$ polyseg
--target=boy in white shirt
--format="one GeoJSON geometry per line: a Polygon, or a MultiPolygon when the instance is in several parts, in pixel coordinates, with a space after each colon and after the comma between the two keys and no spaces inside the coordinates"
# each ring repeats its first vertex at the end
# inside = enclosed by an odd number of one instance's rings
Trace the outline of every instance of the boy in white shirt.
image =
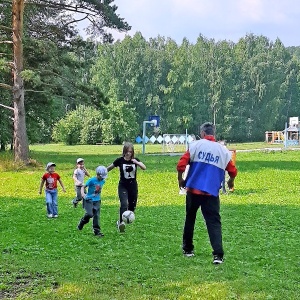
{"type": "Polygon", "coordinates": [[[81,188],[83,185],[85,176],[91,177],[90,176],[84,165],[84,159],[82,158],[78,158],[76,162],[77,163],[76,168],[73,173],[73,178],[75,186],[76,196],[72,201],[74,208],[76,208],[78,204],[82,199],[81,192],[81,188]]]}

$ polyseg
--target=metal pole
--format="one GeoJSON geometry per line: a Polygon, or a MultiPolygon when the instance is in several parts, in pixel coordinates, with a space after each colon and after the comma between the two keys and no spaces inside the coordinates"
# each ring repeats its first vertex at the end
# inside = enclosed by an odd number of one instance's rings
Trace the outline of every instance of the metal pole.
{"type": "Polygon", "coordinates": [[[186,142],[186,152],[188,149],[188,139],[187,128],[186,130],[186,140],[185,138],[186,142]]]}
{"type": "Polygon", "coordinates": [[[143,145],[142,150],[142,154],[145,154],[145,145],[146,129],[146,124],[153,124],[151,125],[155,126],[157,125],[157,121],[156,120],[152,120],[150,121],[143,121],[143,132],[142,137],[143,143],[142,141],[143,145]]]}
{"type": "Polygon", "coordinates": [[[284,138],[284,147],[286,150],[287,146],[287,138],[288,140],[287,133],[287,122],[285,123],[284,138]]]}
{"type": "Polygon", "coordinates": [[[145,134],[146,130],[146,125],[147,121],[143,121],[143,127],[142,142],[142,154],[145,154],[145,140],[146,132],[145,134]]]}

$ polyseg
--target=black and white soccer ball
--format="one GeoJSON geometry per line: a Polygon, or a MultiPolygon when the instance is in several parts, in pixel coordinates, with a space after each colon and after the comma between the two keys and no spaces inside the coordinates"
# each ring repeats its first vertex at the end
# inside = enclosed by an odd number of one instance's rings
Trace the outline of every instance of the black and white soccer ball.
{"type": "Polygon", "coordinates": [[[122,215],[122,220],[127,224],[133,223],[135,219],[135,216],[134,212],[133,212],[129,210],[125,211],[122,215]]]}

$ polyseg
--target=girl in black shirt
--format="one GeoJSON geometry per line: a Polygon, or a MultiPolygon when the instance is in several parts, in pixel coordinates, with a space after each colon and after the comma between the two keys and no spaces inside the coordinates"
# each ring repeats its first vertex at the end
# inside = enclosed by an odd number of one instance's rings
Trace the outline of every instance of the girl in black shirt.
{"type": "Polygon", "coordinates": [[[114,168],[118,166],[120,173],[120,178],[118,186],[118,193],[120,201],[120,210],[119,219],[117,223],[118,230],[121,232],[125,232],[125,224],[122,220],[122,215],[127,209],[134,212],[136,207],[138,194],[138,186],[136,178],[137,172],[137,166],[144,170],[147,168],[139,159],[134,157],[134,148],[132,143],[126,142],[123,148],[123,156],[116,159],[112,164],[107,167],[108,172],[114,168]]]}

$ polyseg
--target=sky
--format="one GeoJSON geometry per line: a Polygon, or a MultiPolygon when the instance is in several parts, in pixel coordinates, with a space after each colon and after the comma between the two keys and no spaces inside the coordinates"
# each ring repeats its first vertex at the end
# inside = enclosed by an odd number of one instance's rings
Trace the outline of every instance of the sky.
{"type": "MultiPolygon", "coordinates": [[[[225,40],[237,43],[240,38],[244,37],[248,34],[261,35],[266,36],[269,40],[274,41],[279,38],[285,47],[292,46],[300,46],[300,0],[116,0],[112,3],[118,6],[117,14],[126,20],[132,28],[127,34],[133,36],[137,31],[141,32],[144,38],[148,39],[157,37],[158,35],[170,38],[181,44],[183,38],[187,38],[191,43],[195,43],[200,34],[206,38],[215,40],[216,41],[225,40]]],[[[124,34],[114,32],[113,34],[116,40],[124,38],[124,34]]]]}

